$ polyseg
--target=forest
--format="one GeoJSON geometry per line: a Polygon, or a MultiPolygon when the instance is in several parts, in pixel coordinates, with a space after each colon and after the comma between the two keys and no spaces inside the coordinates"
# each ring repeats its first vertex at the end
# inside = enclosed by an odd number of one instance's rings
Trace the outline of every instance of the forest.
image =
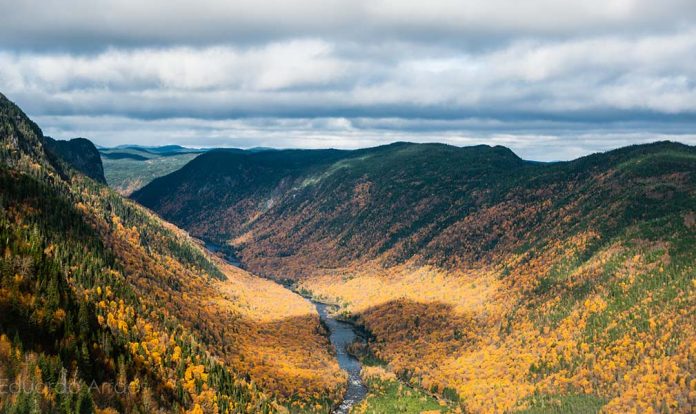
{"type": "Polygon", "coordinates": [[[629,147],[561,163],[526,162],[504,147],[398,144],[356,151],[208,151],[172,174],[156,179],[128,199],[84,171],[99,171],[89,158],[72,156],[89,142],[56,145],[15,105],[0,95],[0,401],[0,412],[117,413],[183,412],[198,413],[327,413],[342,399],[347,375],[339,368],[325,328],[310,302],[288,288],[336,307],[335,317],[353,323],[365,339],[350,349],[362,362],[361,378],[369,387],[368,397],[353,408],[354,413],[429,412],[480,413],[627,412],[690,413],[696,402],[696,148],[668,142],[629,147]],[[216,241],[240,257],[244,270],[207,251],[199,239],[216,241]]]}
{"type": "MultiPolygon", "coordinates": [[[[157,179],[132,196],[195,235],[229,243],[249,271],[272,278],[291,278],[299,291],[340,307],[339,314],[363,328],[369,338],[365,355],[402,383],[442,399],[452,408],[472,413],[545,412],[691,412],[696,405],[696,278],[694,248],[696,240],[696,148],[671,142],[658,142],[594,154],[567,162],[539,163],[522,160],[506,148],[483,146],[459,148],[445,145],[399,143],[357,151],[282,151],[254,154],[212,151],[198,157],[181,170],[157,179]]],[[[373,399],[378,406],[383,399],[376,394],[373,399]]]]}
{"type": "Polygon", "coordinates": [[[46,148],[40,129],[13,104],[0,96],[1,181],[0,250],[0,371],[4,389],[0,396],[0,411],[11,413],[52,412],[78,413],[149,412],[295,412],[326,411],[342,393],[344,378],[331,355],[318,318],[305,300],[275,284],[220,262],[184,232],[76,170],[46,148]]]}

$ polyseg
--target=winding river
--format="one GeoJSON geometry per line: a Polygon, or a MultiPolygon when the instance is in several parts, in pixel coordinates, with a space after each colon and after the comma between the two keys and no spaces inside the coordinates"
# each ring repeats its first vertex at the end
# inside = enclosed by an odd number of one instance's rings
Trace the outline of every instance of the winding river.
{"type": "Polygon", "coordinates": [[[329,314],[328,304],[312,301],[318,311],[320,318],[328,328],[330,332],[329,338],[336,351],[336,355],[340,368],[347,372],[349,376],[347,389],[342,402],[333,412],[335,414],[346,414],[350,411],[351,407],[364,399],[367,393],[367,388],[360,377],[361,365],[359,361],[352,355],[348,352],[347,347],[357,339],[357,335],[352,324],[337,320],[329,314]]]}
{"type": "MultiPolygon", "coordinates": [[[[335,350],[337,360],[339,367],[347,373],[349,377],[346,392],[340,405],[333,410],[331,414],[348,414],[352,407],[364,399],[367,394],[367,388],[360,376],[361,366],[360,362],[352,355],[348,351],[348,346],[354,342],[358,337],[353,325],[336,319],[329,312],[329,305],[306,298],[304,298],[313,304],[316,308],[321,320],[329,331],[329,339],[335,350]]],[[[205,240],[205,247],[210,251],[217,254],[231,265],[240,267],[240,261],[225,249],[214,243],[205,240]]]]}

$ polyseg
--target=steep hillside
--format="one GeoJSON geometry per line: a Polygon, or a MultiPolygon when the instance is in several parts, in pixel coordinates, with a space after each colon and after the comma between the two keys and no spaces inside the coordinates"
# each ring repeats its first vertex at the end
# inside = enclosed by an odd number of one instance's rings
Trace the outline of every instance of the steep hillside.
{"type": "Polygon", "coordinates": [[[326,411],[339,398],[344,379],[331,354],[315,311],[306,301],[277,285],[218,262],[185,233],[77,171],[70,160],[61,159],[46,149],[43,134],[16,106],[0,94],[0,300],[0,374],[5,388],[14,391],[0,393],[0,412],[218,412],[326,411]]]}
{"type": "Polygon", "coordinates": [[[628,147],[567,162],[544,164],[523,161],[506,148],[485,146],[462,148],[440,145],[399,144],[357,151],[280,151],[270,154],[211,152],[136,192],[133,198],[196,235],[232,244],[247,269],[270,276],[296,278],[300,289],[338,304],[373,336],[365,352],[366,361],[379,362],[402,379],[449,398],[470,412],[561,412],[570,405],[579,412],[690,412],[696,404],[696,269],[696,148],[669,142],[628,147]]]}
{"type": "Polygon", "coordinates": [[[218,151],[203,155],[182,169],[133,194],[133,198],[200,236],[218,241],[233,240],[247,266],[267,274],[304,266],[309,263],[332,267],[384,255],[393,261],[407,257],[432,238],[447,224],[465,215],[470,205],[494,194],[490,186],[508,186],[504,177],[513,177],[518,169],[535,168],[504,148],[476,147],[462,149],[441,145],[394,144],[389,146],[357,151],[320,150],[316,151],[280,151],[254,154],[218,151]]]}
{"type": "Polygon", "coordinates": [[[106,183],[102,161],[99,152],[92,142],[84,138],[75,138],[68,141],[56,140],[49,137],[44,137],[44,147],[50,155],[63,159],[80,172],[85,175],[101,183],[106,183]]]}
{"type": "Polygon", "coordinates": [[[202,155],[181,169],[165,177],[160,178],[144,189],[135,192],[132,197],[141,203],[172,218],[204,238],[221,241],[237,235],[237,230],[260,213],[274,206],[278,197],[286,197],[308,171],[320,171],[345,156],[345,152],[329,150],[315,151],[298,150],[254,153],[234,149],[230,150],[215,150],[202,155]],[[179,191],[180,196],[172,197],[170,191],[179,191]],[[224,234],[212,229],[216,228],[224,234]]]}
{"type": "Polygon", "coordinates": [[[671,143],[658,143],[649,146],[630,148],[592,156],[568,163],[544,164],[525,162],[505,148],[484,146],[464,148],[435,144],[400,144],[357,151],[283,151],[256,154],[216,151],[202,156],[175,173],[157,180],[133,195],[134,199],[198,236],[222,242],[231,240],[248,268],[268,275],[287,276],[301,275],[306,267],[338,267],[374,259],[386,265],[401,263],[411,259],[444,267],[490,262],[495,255],[512,252],[526,244],[542,243],[550,237],[566,237],[591,224],[608,233],[617,231],[633,221],[659,214],[666,209],[655,209],[661,196],[673,197],[668,188],[645,183],[638,187],[626,186],[628,177],[612,175],[610,183],[601,186],[597,179],[623,163],[637,162],[641,157],[658,158],[655,167],[666,171],[647,172],[652,175],[684,172],[678,168],[689,168],[695,149],[671,143]],[[567,223],[559,219],[563,213],[573,217],[575,221],[567,223]],[[669,157],[673,152],[679,163],[672,166],[669,157]]]}

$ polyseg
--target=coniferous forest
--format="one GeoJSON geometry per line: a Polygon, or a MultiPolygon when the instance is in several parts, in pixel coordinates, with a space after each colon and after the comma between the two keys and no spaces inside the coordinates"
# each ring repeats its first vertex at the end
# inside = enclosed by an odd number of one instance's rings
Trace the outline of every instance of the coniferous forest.
{"type": "Polygon", "coordinates": [[[2,282],[0,292],[0,366],[4,382],[0,405],[3,412],[19,413],[42,412],[267,412],[326,408],[341,390],[343,378],[329,353],[318,319],[307,312],[308,304],[279,287],[217,262],[187,235],[101,184],[83,175],[46,148],[40,129],[9,101],[2,97],[2,151],[0,235],[2,282]],[[287,302],[278,309],[287,320],[266,318],[271,301],[287,302]],[[299,372],[285,384],[275,377],[286,370],[299,372]],[[261,355],[255,347],[259,341],[270,351],[261,355]],[[244,301],[234,298],[245,294],[244,301]]]}
{"type": "Polygon", "coordinates": [[[187,412],[196,413],[329,413],[342,402],[348,379],[330,339],[332,330],[307,298],[330,305],[332,319],[348,323],[359,336],[347,349],[361,363],[360,378],[367,394],[350,409],[354,413],[430,412],[481,413],[694,412],[696,394],[696,148],[667,141],[627,147],[566,162],[544,163],[525,161],[505,147],[399,143],[360,150],[215,150],[198,153],[183,168],[157,178],[127,198],[107,186],[98,150],[87,140],[53,141],[13,103],[0,96],[0,413],[117,413],[187,412]],[[231,265],[233,254],[243,267],[231,265]]]}

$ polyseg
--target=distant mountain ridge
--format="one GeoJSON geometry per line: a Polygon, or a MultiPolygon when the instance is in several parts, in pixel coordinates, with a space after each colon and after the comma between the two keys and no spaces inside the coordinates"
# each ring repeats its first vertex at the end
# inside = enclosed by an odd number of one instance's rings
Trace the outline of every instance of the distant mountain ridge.
{"type": "Polygon", "coordinates": [[[197,152],[204,152],[207,150],[203,149],[185,147],[178,145],[173,145],[151,146],[132,144],[123,144],[112,147],[101,147],[100,150],[119,149],[132,149],[154,153],[160,154],[167,153],[197,152]]]}
{"type": "MultiPolygon", "coordinates": [[[[157,178],[175,171],[197,156],[213,149],[205,148],[189,148],[177,145],[149,146],[127,144],[110,148],[100,147],[99,152],[102,156],[104,167],[104,172],[109,185],[123,195],[128,195],[157,178]]],[[[258,147],[245,150],[237,149],[224,149],[228,151],[257,152],[270,151],[274,149],[258,147]]]]}
{"type": "MultiPolygon", "coordinates": [[[[539,237],[539,231],[567,231],[558,227],[557,208],[597,208],[599,212],[612,206],[599,198],[600,193],[614,201],[621,191],[594,185],[597,177],[641,157],[664,157],[671,153],[684,154],[688,161],[696,153],[695,148],[675,143],[660,143],[629,147],[568,162],[542,163],[524,161],[507,148],[482,146],[460,148],[441,144],[415,144],[401,143],[355,151],[327,150],[285,150],[257,153],[217,150],[201,155],[178,171],[156,180],[132,195],[134,199],[199,236],[218,241],[234,240],[244,262],[257,272],[289,271],[294,258],[300,263],[331,267],[346,265],[350,261],[380,258],[387,263],[398,263],[412,258],[442,265],[487,260],[501,248],[509,252],[539,237]],[[529,215],[523,211],[532,207],[546,210],[545,216],[529,215]],[[586,199],[587,206],[575,206],[574,198],[586,199]],[[513,232],[503,230],[503,226],[513,226],[513,232]]],[[[693,168],[691,163],[663,164],[655,174],[693,168]]],[[[643,201],[634,200],[635,207],[643,214],[650,214],[643,201]]],[[[588,215],[585,220],[598,221],[588,215]]]]}

